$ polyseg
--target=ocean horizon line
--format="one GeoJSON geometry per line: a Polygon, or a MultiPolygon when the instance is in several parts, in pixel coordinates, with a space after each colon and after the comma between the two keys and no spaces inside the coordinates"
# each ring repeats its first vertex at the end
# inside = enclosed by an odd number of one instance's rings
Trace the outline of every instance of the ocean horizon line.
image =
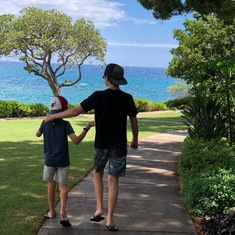
{"type": "MultiPolygon", "coordinates": [[[[165,69],[166,71],[167,67],[150,66],[146,66],[130,65],[124,65],[119,63],[113,62],[109,62],[109,63],[105,63],[105,65],[98,64],[92,63],[85,63],[81,66],[85,65],[87,66],[91,65],[92,67],[92,65],[97,66],[104,67],[108,64],[111,63],[115,63],[118,64],[123,67],[127,67],[142,68],[149,68],[164,69],[165,69]]],[[[24,61],[16,60],[12,60],[8,59],[10,60],[0,58],[0,63],[1,61],[6,62],[14,62],[25,63],[24,61]]],[[[60,64],[57,62],[53,61],[52,64],[60,64]]],[[[74,67],[76,67],[75,65],[74,67]]]]}
{"type": "MultiPolygon", "coordinates": [[[[24,68],[25,63],[21,61],[10,61],[0,60],[0,76],[1,80],[0,87],[0,100],[12,100],[26,103],[42,103],[48,105],[49,101],[53,95],[47,81],[40,77],[26,71],[24,68]]],[[[124,66],[124,75],[128,82],[128,84],[124,86],[120,86],[121,90],[130,94],[135,98],[142,98],[149,101],[154,102],[171,100],[173,97],[171,92],[169,92],[169,87],[176,84],[176,79],[166,75],[166,71],[164,68],[146,67],[124,66]]],[[[105,66],[89,64],[90,65],[83,65],[82,72],[82,79],[75,85],[68,87],[61,87],[61,95],[67,98],[70,104],[77,104],[95,91],[98,90],[103,90],[107,88],[102,78],[105,66]]],[[[66,80],[73,80],[77,78],[77,73],[78,69],[76,68],[68,68],[63,76],[58,78],[58,83],[62,83],[66,80]]]]}

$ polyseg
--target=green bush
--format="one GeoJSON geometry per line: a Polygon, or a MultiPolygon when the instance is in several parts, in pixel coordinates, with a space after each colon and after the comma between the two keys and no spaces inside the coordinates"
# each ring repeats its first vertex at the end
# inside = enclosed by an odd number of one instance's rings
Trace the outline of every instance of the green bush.
{"type": "Polygon", "coordinates": [[[14,101],[0,101],[0,109],[1,107],[0,116],[1,118],[6,117],[6,118],[13,117],[24,117],[29,115],[30,111],[30,107],[22,103],[14,101]]]}
{"type": "Polygon", "coordinates": [[[150,102],[144,99],[138,98],[136,98],[135,100],[134,98],[135,104],[139,112],[143,112],[150,111],[150,102]]]}
{"type": "Polygon", "coordinates": [[[186,120],[182,123],[185,123],[188,127],[188,131],[191,138],[202,138],[205,140],[218,139],[227,136],[227,132],[226,127],[227,129],[228,118],[227,114],[228,110],[228,107],[224,107],[224,104],[217,99],[214,99],[210,97],[208,98],[203,97],[198,91],[197,94],[193,98],[191,103],[186,106],[182,112],[182,117],[186,120]]]}
{"type": "MultiPolygon", "coordinates": [[[[14,101],[4,101],[0,100],[0,118],[24,117],[31,117],[44,116],[49,112],[49,108],[46,105],[38,103],[29,104],[25,104],[20,102],[14,101]]],[[[162,102],[151,102],[147,100],[143,99],[134,99],[138,112],[158,111],[163,110],[168,110],[168,108],[166,104],[162,102]]],[[[68,109],[76,107],[80,104],[69,104],[68,109]]],[[[94,114],[94,110],[92,110],[87,113],[90,114],[94,114]]]]}
{"type": "Polygon", "coordinates": [[[168,110],[168,108],[166,104],[161,102],[152,102],[150,105],[150,111],[159,111],[168,110]]]}
{"type": "Polygon", "coordinates": [[[192,97],[185,97],[183,98],[179,98],[172,100],[167,101],[165,102],[166,106],[170,109],[174,109],[174,108],[178,109],[182,109],[187,105],[190,103],[191,103],[192,97]]]}
{"type": "Polygon", "coordinates": [[[134,99],[135,104],[137,108],[138,112],[146,112],[153,111],[166,110],[168,109],[165,103],[161,102],[151,102],[147,100],[141,98],[138,98],[134,99]]]}
{"type": "Polygon", "coordinates": [[[228,142],[226,138],[221,138],[223,139],[217,140],[205,141],[201,139],[194,139],[187,137],[184,141],[184,148],[183,148],[179,163],[181,175],[189,172],[197,174],[203,171],[207,171],[210,167],[214,168],[215,166],[219,166],[228,169],[235,164],[235,151],[234,147],[230,147],[228,142]]]}
{"type": "Polygon", "coordinates": [[[235,188],[235,175],[233,174],[231,169],[227,170],[220,168],[216,167],[200,174],[191,174],[191,176],[187,175],[185,178],[186,181],[182,187],[182,191],[184,195],[184,201],[187,206],[192,214],[199,215],[214,215],[226,212],[230,208],[234,206],[235,194],[234,192],[235,188]]]}
{"type": "Polygon", "coordinates": [[[49,112],[49,108],[46,105],[38,103],[33,103],[35,104],[29,104],[30,110],[31,110],[30,112],[30,116],[35,117],[40,116],[44,116],[49,112]]]}
{"type": "Polygon", "coordinates": [[[68,107],[68,109],[77,107],[79,104],[69,104],[68,107]]]}
{"type": "Polygon", "coordinates": [[[0,99],[0,118],[4,118],[9,117],[11,116],[12,110],[11,106],[9,102],[1,101],[0,99]]]}
{"type": "Polygon", "coordinates": [[[44,116],[49,111],[48,107],[42,104],[25,104],[20,102],[14,101],[1,101],[0,99],[0,118],[6,118],[23,117],[27,117],[44,116]]]}
{"type": "MultiPolygon", "coordinates": [[[[134,101],[137,108],[138,112],[144,112],[155,111],[168,110],[168,108],[165,103],[161,102],[151,102],[147,100],[140,98],[135,98],[134,101]]],[[[74,105],[70,103],[68,108],[73,108],[78,106],[79,104],[74,105]]],[[[92,111],[88,111],[88,114],[94,114],[94,110],[90,110],[92,111]]]]}
{"type": "Polygon", "coordinates": [[[229,208],[234,206],[235,194],[235,171],[234,167],[235,161],[235,146],[231,147],[226,139],[207,141],[197,140],[187,137],[184,142],[184,146],[179,163],[179,169],[182,176],[182,186],[181,190],[184,197],[184,201],[186,205],[191,213],[198,216],[207,215],[214,215],[218,213],[226,212],[229,208]]]}

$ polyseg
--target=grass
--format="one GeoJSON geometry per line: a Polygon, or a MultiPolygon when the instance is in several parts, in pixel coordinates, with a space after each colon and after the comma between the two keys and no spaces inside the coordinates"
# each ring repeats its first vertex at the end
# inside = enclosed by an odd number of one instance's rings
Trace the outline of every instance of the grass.
{"type": "MultiPolygon", "coordinates": [[[[46,190],[47,192],[47,184],[42,180],[43,162],[43,138],[36,138],[35,133],[39,127],[42,119],[11,119],[13,120],[0,119],[0,126],[1,133],[0,138],[0,163],[1,167],[0,176],[0,234],[3,235],[15,234],[20,235],[32,235],[36,234],[44,220],[42,216],[48,208],[46,190]]],[[[92,128],[87,135],[82,143],[78,146],[69,141],[71,166],[69,180],[69,187],[71,188],[75,185],[91,171],[93,163],[93,142],[95,130],[92,128]]],[[[179,122],[181,119],[179,112],[170,113],[166,112],[164,113],[148,113],[138,115],[140,133],[139,135],[140,139],[153,134],[178,129],[185,129],[185,126],[179,122]]],[[[75,118],[68,119],[71,123],[76,133],[79,134],[88,121],[93,120],[92,116],[75,118]]],[[[132,139],[131,138],[130,126],[128,122],[128,140],[132,139]]],[[[58,194],[57,201],[59,200],[58,194]]]]}

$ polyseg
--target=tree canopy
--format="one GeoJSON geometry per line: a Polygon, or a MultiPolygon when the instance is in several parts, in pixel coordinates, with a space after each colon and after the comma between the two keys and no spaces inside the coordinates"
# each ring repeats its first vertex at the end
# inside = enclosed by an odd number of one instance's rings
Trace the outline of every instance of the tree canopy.
{"type": "Polygon", "coordinates": [[[54,95],[59,95],[61,87],[73,85],[80,81],[82,76],[81,67],[84,62],[89,59],[97,60],[103,63],[107,44],[105,40],[100,35],[99,31],[95,29],[93,23],[82,18],[73,22],[71,18],[64,13],[56,10],[44,10],[34,7],[30,7],[22,9],[18,18],[10,14],[0,15],[0,56],[13,56],[18,58],[25,63],[25,69],[29,72],[41,77],[47,81],[54,95]],[[59,84],[57,79],[63,75],[64,75],[68,66],[73,67],[76,65],[78,68],[78,74],[77,78],[70,78],[74,80],[65,81],[59,84]]]}
{"type": "Polygon", "coordinates": [[[235,41],[234,39],[235,29],[233,25],[226,25],[213,15],[201,18],[198,14],[194,14],[195,20],[186,20],[184,24],[185,30],[177,29],[173,31],[175,40],[176,38],[179,42],[179,47],[171,49],[173,57],[167,70],[168,74],[174,77],[182,79],[186,81],[190,84],[205,84],[213,86],[222,78],[228,79],[229,72],[235,69],[234,65],[235,41]]]}
{"type": "Polygon", "coordinates": [[[190,13],[195,11],[199,13],[204,16],[209,15],[213,13],[218,15],[222,20],[229,21],[234,18],[235,14],[235,0],[137,0],[141,5],[148,10],[153,10],[153,16],[157,19],[167,20],[174,16],[179,15],[186,13],[190,13]]]}
{"type": "MultiPolygon", "coordinates": [[[[186,20],[184,24],[185,28],[184,30],[178,29],[174,30],[174,36],[179,42],[179,46],[171,50],[173,57],[168,67],[167,72],[170,75],[177,78],[185,80],[187,83],[192,85],[192,89],[196,98],[193,108],[197,107],[198,116],[193,113],[191,107],[189,114],[193,114],[190,119],[190,121],[201,115],[203,109],[204,114],[208,115],[212,110],[210,117],[216,117],[214,122],[218,124],[219,116],[221,114],[220,123],[225,123],[223,117],[228,123],[230,142],[233,139],[232,134],[233,133],[232,128],[235,113],[231,112],[234,108],[235,102],[234,98],[235,94],[234,90],[235,86],[235,38],[234,40],[235,29],[234,24],[226,24],[222,21],[213,15],[205,17],[195,14],[195,20],[186,20]]],[[[214,126],[210,129],[214,132],[220,128],[214,126]]],[[[202,127],[201,123],[205,122],[205,116],[200,116],[204,120],[197,126],[202,127]]]]}

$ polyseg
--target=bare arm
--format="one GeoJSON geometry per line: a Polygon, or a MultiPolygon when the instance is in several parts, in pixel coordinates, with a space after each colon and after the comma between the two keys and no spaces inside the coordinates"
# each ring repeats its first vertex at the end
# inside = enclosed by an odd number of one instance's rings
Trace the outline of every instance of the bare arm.
{"type": "Polygon", "coordinates": [[[53,114],[50,115],[50,114],[45,117],[45,122],[53,121],[55,119],[60,119],[65,118],[78,116],[80,114],[84,112],[84,111],[81,105],[78,106],[59,113],[53,114]]]}
{"type": "Polygon", "coordinates": [[[78,136],[77,137],[75,133],[69,135],[70,138],[74,144],[78,145],[84,138],[91,127],[94,126],[94,122],[89,122],[83,130],[83,132],[78,136]]]}
{"type": "Polygon", "coordinates": [[[136,116],[132,117],[130,117],[130,121],[132,130],[132,134],[133,136],[131,144],[131,148],[136,149],[138,148],[138,121],[136,116]]]}

